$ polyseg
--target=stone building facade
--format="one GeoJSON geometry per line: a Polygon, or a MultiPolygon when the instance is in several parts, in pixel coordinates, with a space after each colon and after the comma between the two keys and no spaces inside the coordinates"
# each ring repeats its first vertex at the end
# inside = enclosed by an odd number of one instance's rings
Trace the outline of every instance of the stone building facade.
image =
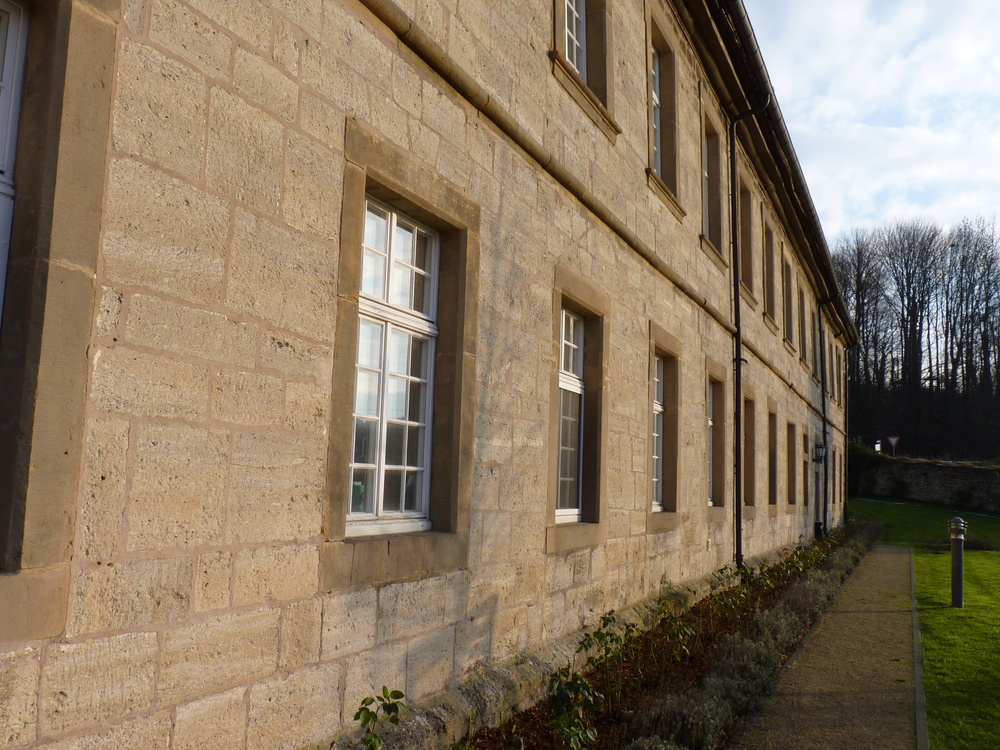
{"type": "Polygon", "coordinates": [[[361,696],[386,683],[418,702],[578,629],[601,614],[709,574],[739,557],[758,558],[840,522],[844,498],[844,350],[855,338],[815,213],[740,0],[0,0],[3,33],[1,231],[9,241],[0,345],[0,748],[300,748],[346,729],[361,696]]]}

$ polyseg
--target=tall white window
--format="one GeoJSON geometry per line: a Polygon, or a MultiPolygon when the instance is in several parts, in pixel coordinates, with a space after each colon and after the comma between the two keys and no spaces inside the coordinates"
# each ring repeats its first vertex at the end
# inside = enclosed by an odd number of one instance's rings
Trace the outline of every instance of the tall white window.
{"type": "Polygon", "coordinates": [[[710,378],[708,382],[707,401],[707,418],[708,506],[724,506],[726,475],[724,463],[725,459],[725,400],[724,383],[710,378]]]}
{"type": "Polygon", "coordinates": [[[577,314],[562,308],[559,384],[560,407],[559,412],[559,465],[556,522],[572,522],[581,520],[581,453],[583,432],[584,374],[584,319],[577,314]]]}
{"type": "Polygon", "coordinates": [[[664,485],[663,478],[665,417],[664,401],[665,385],[665,358],[657,355],[654,362],[653,415],[652,442],[653,481],[653,511],[664,510],[664,485]]]}
{"type": "Polygon", "coordinates": [[[586,0],[565,0],[566,20],[565,29],[566,55],[567,61],[586,83],[587,79],[586,19],[587,13],[586,0]]]}
{"type": "Polygon", "coordinates": [[[0,310],[2,312],[15,192],[14,179],[14,165],[20,109],[21,85],[27,35],[27,23],[26,10],[5,0],[0,0],[0,310]]]}
{"type": "Polygon", "coordinates": [[[432,231],[371,199],[367,200],[362,259],[352,461],[348,532],[352,534],[381,533],[431,528],[427,515],[429,476],[430,421],[434,350],[438,329],[435,321],[438,250],[437,237],[432,231]]]}

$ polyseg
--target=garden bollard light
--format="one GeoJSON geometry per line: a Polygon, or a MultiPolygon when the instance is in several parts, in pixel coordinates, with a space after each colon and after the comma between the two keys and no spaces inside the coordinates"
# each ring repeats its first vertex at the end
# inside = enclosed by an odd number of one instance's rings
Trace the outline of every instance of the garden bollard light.
{"type": "Polygon", "coordinates": [[[952,562],[952,608],[964,608],[964,541],[967,524],[961,517],[955,517],[949,522],[952,562]]]}

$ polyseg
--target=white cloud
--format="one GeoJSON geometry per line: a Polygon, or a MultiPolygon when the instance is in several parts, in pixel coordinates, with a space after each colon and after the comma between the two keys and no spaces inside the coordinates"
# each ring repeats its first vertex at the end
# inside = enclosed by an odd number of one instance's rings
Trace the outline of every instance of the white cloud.
{"type": "Polygon", "coordinates": [[[998,35],[993,0],[958,0],[948,4],[933,0],[845,0],[831,4],[803,3],[799,0],[744,0],[815,203],[831,240],[854,226],[875,224],[901,217],[922,216],[947,225],[978,214],[991,216],[1000,209],[1000,182],[994,172],[1000,161],[1000,58],[995,51],[998,35]]]}

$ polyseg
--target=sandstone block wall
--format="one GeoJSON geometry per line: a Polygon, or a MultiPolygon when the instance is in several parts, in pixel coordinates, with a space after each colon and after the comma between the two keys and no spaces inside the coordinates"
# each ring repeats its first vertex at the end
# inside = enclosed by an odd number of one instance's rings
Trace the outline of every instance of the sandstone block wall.
{"type": "MultiPolygon", "coordinates": [[[[292,750],[329,739],[349,725],[360,698],[387,683],[417,702],[661,589],[705,576],[733,559],[732,476],[727,470],[726,508],[707,507],[706,372],[722,365],[728,405],[732,400],[732,336],[694,298],[678,289],[460,95],[357,0],[129,0],[76,8],[114,27],[113,69],[94,309],[70,311],[90,321],[85,417],[64,631],[56,638],[0,640],[0,748],[231,748],[292,750]],[[347,119],[465,195],[481,212],[474,460],[467,561],[442,574],[328,590],[320,586],[331,413],[350,408],[354,383],[333,380],[347,119]],[[561,263],[610,296],[607,318],[606,542],[557,554],[545,553],[549,447],[554,273],[561,263]],[[675,522],[649,531],[649,367],[651,322],[678,340],[680,487],[675,522]]],[[[729,261],[708,255],[700,240],[701,113],[723,120],[722,107],[680,21],[671,13],[678,41],[679,218],[647,184],[646,37],[639,5],[615,5],[615,113],[623,132],[613,141],[596,128],[553,76],[548,56],[553,23],[548,0],[473,3],[421,0],[398,8],[661,258],[718,311],[729,309],[729,261]]],[[[746,554],[752,559],[811,536],[818,511],[813,463],[802,477],[802,429],[819,442],[821,382],[762,314],[762,303],[748,295],[746,389],[757,405],[755,469],[757,506],[746,511],[746,554]],[[778,414],[778,503],[767,504],[767,411],[778,414]],[[786,455],[793,451],[799,490],[795,505],[786,502],[786,455]],[[784,445],[788,422],[798,427],[796,444],[784,445]]],[[[780,222],[771,189],[743,154],[742,171],[805,285],[810,277],[780,222]]],[[[843,456],[844,404],[830,401],[830,453],[843,456]]],[[[830,522],[842,517],[842,469],[831,480],[830,522]]],[[[725,462],[731,464],[732,409],[727,407],[725,462]]],[[[758,280],[764,264],[758,246],[753,262],[758,280]]]]}

